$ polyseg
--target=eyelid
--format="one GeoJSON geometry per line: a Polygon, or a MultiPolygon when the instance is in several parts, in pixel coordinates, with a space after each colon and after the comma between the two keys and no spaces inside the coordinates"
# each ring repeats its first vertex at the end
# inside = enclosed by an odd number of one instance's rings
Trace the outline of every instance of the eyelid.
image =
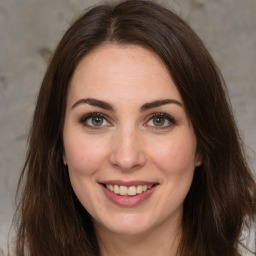
{"type": "Polygon", "coordinates": [[[80,123],[86,127],[94,129],[98,129],[106,127],[106,125],[100,126],[94,126],[86,124],[86,121],[91,118],[96,117],[100,117],[104,119],[110,124],[109,117],[105,114],[98,112],[89,112],[89,113],[82,115],[79,119],[79,123],[80,123]]]}
{"type": "Polygon", "coordinates": [[[154,118],[157,117],[165,118],[165,119],[172,124],[165,126],[154,126],[148,125],[148,127],[150,127],[154,129],[160,129],[169,128],[169,127],[177,124],[177,120],[172,116],[171,115],[164,112],[157,112],[159,113],[154,113],[148,116],[147,119],[147,120],[144,126],[147,126],[147,123],[154,118]]]}
{"type": "MultiPolygon", "coordinates": [[[[100,129],[108,127],[112,125],[110,120],[111,120],[108,115],[98,112],[89,112],[89,113],[82,115],[79,119],[79,123],[80,123],[84,126],[93,129],[100,129]],[[87,124],[86,121],[91,118],[93,118],[94,117],[100,117],[104,119],[108,124],[107,125],[103,125],[97,126],[87,124]]],[[[156,112],[158,113],[153,113],[149,115],[146,117],[146,121],[143,126],[145,126],[149,127],[153,129],[161,129],[168,128],[172,126],[177,124],[177,122],[175,118],[169,114],[168,114],[164,112],[156,112]],[[170,124],[162,126],[147,125],[154,117],[160,117],[166,119],[170,124]]]]}

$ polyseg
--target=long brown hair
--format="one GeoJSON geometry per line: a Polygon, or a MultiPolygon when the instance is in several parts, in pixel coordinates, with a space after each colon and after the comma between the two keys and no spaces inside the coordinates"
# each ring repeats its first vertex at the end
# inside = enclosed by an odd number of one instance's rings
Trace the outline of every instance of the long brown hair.
{"type": "Polygon", "coordinates": [[[89,215],[79,202],[72,189],[67,171],[62,160],[63,151],[62,134],[65,113],[67,92],[72,75],[79,61],[89,52],[96,47],[107,42],[119,44],[132,44],[144,46],[158,54],[168,69],[180,93],[197,137],[198,149],[202,155],[203,164],[196,169],[191,188],[185,200],[182,224],[183,233],[179,248],[179,256],[232,256],[239,255],[239,238],[246,219],[252,222],[255,211],[255,197],[256,185],[245,159],[242,144],[236,127],[223,80],[214,62],[200,39],[185,22],[172,12],[150,1],[130,0],[114,5],[108,4],[95,7],[84,14],[70,27],[60,42],[53,56],[43,80],[36,107],[30,133],[27,158],[20,178],[19,189],[21,196],[17,211],[17,233],[16,256],[28,255],[39,256],[52,255],[56,256],[99,255],[99,248],[89,215]]]}

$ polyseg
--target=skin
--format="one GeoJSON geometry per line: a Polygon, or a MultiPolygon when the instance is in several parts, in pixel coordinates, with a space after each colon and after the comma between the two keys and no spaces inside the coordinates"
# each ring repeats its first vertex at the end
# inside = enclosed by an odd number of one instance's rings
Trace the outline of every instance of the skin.
{"type": "Polygon", "coordinates": [[[71,183],[75,193],[82,204],[92,217],[101,251],[101,255],[175,255],[181,231],[181,221],[184,201],[192,182],[195,167],[201,164],[201,159],[196,150],[197,142],[192,126],[186,114],[181,97],[168,71],[158,56],[145,48],[138,46],[106,44],[97,48],[84,57],[78,65],[72,78],[67,98],[67,104],[63,135],[65,153],[62,158],[68,166],[71,183]],[[130,207],[123,207],[112,202],[105,194],[100,183],[107,180],[138,181],[153,182],[156,186],[150,197],[138,205],[130,207]],[[165,99],[170,99],[175,101],[141,110],[141,107],[147,103],[158,101],[165,99]],[[85,117],[89,113],[103,113],[102,122],[98,127],[94,125],[95,118],[85,117]],[[83,99],[93,98],[108,103],[114,109],[108,109],[103,105],[97,106],[83,99]],[[165,113],[158,121],[151,115],[165,113]]]}

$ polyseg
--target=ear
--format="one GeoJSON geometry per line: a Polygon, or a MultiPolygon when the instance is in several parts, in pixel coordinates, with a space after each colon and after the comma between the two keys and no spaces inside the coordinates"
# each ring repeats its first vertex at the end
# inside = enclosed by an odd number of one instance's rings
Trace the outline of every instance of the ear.
{"type": "Polygon", "coordinates": [[[67,159],[65,154],[64,152],[62,157],[63,161],[63,163],[66,167],[67,163],[67,159]]]}
{"type": "Polygon", "coordinates": [[[196,152],[195,161],[195,167],[197,167],[201,165],[202,165],[203,161],[203,158],[201,153],[200,152],[196,152]]]}

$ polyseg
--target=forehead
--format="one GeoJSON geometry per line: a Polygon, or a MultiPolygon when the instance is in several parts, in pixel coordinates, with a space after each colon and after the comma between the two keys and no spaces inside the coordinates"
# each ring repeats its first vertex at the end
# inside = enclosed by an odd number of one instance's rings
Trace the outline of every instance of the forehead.
{"type": "Polygon", "coordinates": [[[136,99],[137,98],[144,98],[148,101],[153,100],[156,98],[160,99],[169,96],[181,101],[181,98],[168,70],[158,55],[151,51],[141,46],[129,45],[105,44],[95,49],[85,56],[80,62],[75,70],[71,81],[68,98],[73,99],[81,97],[99,97],[104,100],[113,100],[118,97],[124,100],[130,98],[136,99]]]}

